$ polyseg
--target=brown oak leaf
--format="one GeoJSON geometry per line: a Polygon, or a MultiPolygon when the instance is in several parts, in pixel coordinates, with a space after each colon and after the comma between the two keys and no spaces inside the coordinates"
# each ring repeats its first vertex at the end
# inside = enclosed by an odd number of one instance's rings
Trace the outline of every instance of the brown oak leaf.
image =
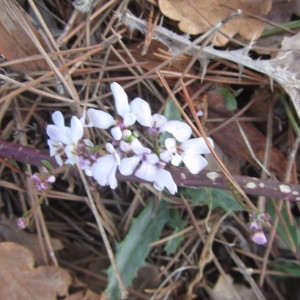
{"type": "Polygon", "coordinates": [[[58,296],[65,296],[71,283],[71,276],[67,271],[61,268],[53,266],[42,266],[35,268],[33,254],[26,248],[18,244],[10,242],[2,242],[0,245],[0,299],[21,300],[54,300],[58,296]]]}
{"type": "MultiPolygon", "coordinates": [[[[253,1],[249,0],[188,0],[183,2],[182,0],[159,0],[159,6],[162,13],[171,19],[179,21],[179,28],[184,32],[190,34],[197,34],[205,32],[224,19],[237,9],[239,9],[257,16],[265,15],[270,9],[272,4],[271,0],[253,1]]],[[[222,26],[223,27],[219,30],[227,36],[219,33],[218,32],[212,41],[215,46],[224,46],[233,35],[240,34],[245,40],[256,40],[261,34],[264,27],[264,23],[258,19],[252,18],[244,13],[234,17],[222,26]]]]}

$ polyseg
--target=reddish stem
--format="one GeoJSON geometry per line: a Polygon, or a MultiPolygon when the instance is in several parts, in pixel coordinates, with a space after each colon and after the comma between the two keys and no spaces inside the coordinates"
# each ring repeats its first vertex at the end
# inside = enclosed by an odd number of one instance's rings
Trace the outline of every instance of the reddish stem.
{"type": "MultiPolygon", "coordinates": [[[[262,179],[244,176],[233,175],[233,177],[236,181],[247,194],[258,196],[263,196],[281,199],[291,201],[300,201],[300,185],[284,183],[276,180],[262,179]]],[[[2,140],[0,140],[0,157],[7,159],[11,159],[23,163],[28,163],[33,166],[39,167],[43,165],[41,160],[46,160],[50,162],[54,168],[58,166],[54,158],[49,156],[48,151],[43,149],[37,149],[2,140]]],[[[188,187],[213,187],[223,189],[230,189],[226,182],[226,178],[222,173],[213,171],[203,171],[196,175],[190,174],[188,170],[184,168],[169,168],[170,171],[177,185],[188,187]]],[[[117,172],[117,179],[120,181],[143,182],[141,179],[134,176],[124,176],[117,172]]]]}

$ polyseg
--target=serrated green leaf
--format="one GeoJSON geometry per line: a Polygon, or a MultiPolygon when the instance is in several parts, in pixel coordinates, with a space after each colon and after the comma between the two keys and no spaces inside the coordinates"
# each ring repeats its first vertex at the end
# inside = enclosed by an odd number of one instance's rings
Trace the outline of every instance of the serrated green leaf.
{"type": "Polygon", "coordinates": [[[224,209],[226,212],[233,211],[242,211],[243,209],[231,194],[227,191],[215,188],[197,188],[199,189],[191,188],[183,188],[182,193],[187,195],[191,198],[192,202],[194,205],[203,203],[208,205],[212,205],[212,208],[220,207],[224,209]]]}
{"type": "Polygon", "coordinates": [[[224,103],[226,108],[230,111],[234,111],[237,107],[237,102],[234,96],[229,90],[225,88],[222,88],[218,91],[225,96],[224,103]]]}
{"type": "MultiPolygon", "coordinates": [[[[181,217],[178,211],[173,209],[171,210],[170,211],[170,218],[168,222],[169,226],[174,229],[173,233],[171,234],[177,234],[175,233],[179,232],[185,228],[186,224],[186,223],[181,217]]],[[[184,238],[184,235],[180,235],[180,236],[170,239],[166,244],[164,248],[164,249],[168,255],[176,253],[177,250],[184,238]]]]}
{"type": "MultiPolygon", "coordinates": [[[[277,227],[277,231],[280,236],[286,244],[287,245],[289,246],[291,250],[295,252],[299,248],[300,244],[300,239],[299,235],[298,226],[296,226],[291,224],[285,207],[280,211],[281,219],[282,221],[279,222],[277,227]]],[[[271,218],[272,219],[274,219],[276,215],[276,210],[273,201],[269,200],[268,202],[267,200],[267,211],[271,218]]]]}
{"type": "MultiPolygon", "coordinates": [[[[126,287],[130,287],[138,271],[145,263],[145,261],[151,249],[148,245],[153,242],[159,239],[162,230],[169,217],[169,211],[166,202],[160,201],[156,208],[156,213],[153,212],[153,203],[151,200],[147,207],[145,207],[138,217],[132,221],[129,231],[124,240],[116,245],[116,262],[121,276],[126,287]]],[[[119,299],[120,295],[119,287],[114,273],[112,267],[107,270],[108,276],[108,284],[106,290],[106,292],[111,300],[115,299],[119,299]]]]}
{"type": "Polygon", "coordinates": [[[164,116],[169,120],[175,120],[182,121],[182,119],[181,115],[179,111],[175,105],[173,101],[168,101],[165,107],[164,112],[164,116]]]}

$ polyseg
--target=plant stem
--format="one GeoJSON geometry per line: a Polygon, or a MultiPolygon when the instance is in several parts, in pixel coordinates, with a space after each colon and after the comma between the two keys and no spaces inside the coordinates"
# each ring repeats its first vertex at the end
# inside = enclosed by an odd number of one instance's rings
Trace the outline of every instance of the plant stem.
{"type": "MultiPolygon", "coordinates": [[[[262,179],[244,176],[232,175],[235,180],[247,194],[257,196],[264,196],[272,198],[276,198],[288,201],[300,201],[300,185],[288,183],[284,183],[277,180],[262,179]]],[[[2,140],[0,140],[0,157],[10,160],[14,160],[23,163],[28,163],[34,166],[39,167],[43,166],[42,160],[48,160],[54,168],[59,167],[53,157],[50,157],[47,150],[41,150],[2,140]]],[[[175,182],[178,186],[193,187],[211,187],[230,190],[230,188],[226,182],[225,176],[219,172],[205,170],[196,175],[192,175],[186,168],[169,168],[170,171],[175,182]]],[[[118,181],[145,182],[134,176],[124,176],[117,172],[117,177],[118,181]]],[[[76,173],[74,169],[74,177],[76,173]]]]}

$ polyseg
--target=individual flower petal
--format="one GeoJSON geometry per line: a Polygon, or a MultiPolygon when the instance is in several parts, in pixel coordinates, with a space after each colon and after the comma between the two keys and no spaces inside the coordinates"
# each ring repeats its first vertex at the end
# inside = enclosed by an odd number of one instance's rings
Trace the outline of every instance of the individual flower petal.
{"type": "Polygon", "coordinates": [[[123,118],[123,123],[125,127],[128,127],[132,125],[136,122],[136,118],[134,114],[130,113],[128,113],[124,115],[123,118]]]}
{"type": "Polygon", "coordinates": [[[83,127],[81,122],[77,117],[73,116],[71,119],[71,124],[70,137],[72,142],[76,144],[77,144],[79,140],[83,137],[84,132],[83,127]]]}
{"type": "Polygon", "coordinates": [[[175,153],[172,158],[171,161],[171,163],[175,166],[179,166],[183,160],[183,157],[177,153],[175,153]]]}
{"type": "Polygon", "coordinates": [[[134,171],[139,163],[141,159],[139,156],[134,156],[127,158],[123,158],[121,161],[119,168],[121,174],[125,176],[127,176],[132,175],[134,171]]]}
{"type": "Polygon", "coordinates": [[[153,153],[149,153],[151,154],[146,154],[144,160],[151,164],[153,164],[153,165],[158,163],[159,161],[159,159],[157,155],[153,153]]]}
{"type": "Polygon", "coordinates": [[[135,173],[135,176],[142,179],[146,181],[152,182],[155,180],[156,174],[156,166],[145,161],[141,165],[135,173]]]}
{"type": "Polygon", "coordinates": [[[117,141],[121,140],[122,136],[122,131],[120,127],[118,126],[116,126],[111,129],[111,134],[116,141],[117,141]]]}
{"type": "Polygon", "coordinates": [[[55,111],[52,115],[52,119],[55,125],[61,128],[63,128],[65,125],[65,123],[63,115],[60,111],[55,111]]]}
{"type": "Polygon", "coordinates": [[[151,152],[152,151],[148,148],[144,147],[138,139],[134,139],[131,144],[132,149],[134,153],[139,155],[144,154],[150,154],[151,152]]]}
{"type": "Polygon", "coordinates": [[[94,126],[101,129],[106,129],[110,127],[115,124],[115,121],[111,115],[105,112],[100,110],[96,110],[92,108],[89,108],[87,112],[90,123],[94,126]]]}
{"type": "MultiPolygon", "coordinates": [[[[196,138],[190,139],[184,142],[180,145],[180,148],[186,152],[184,153],[195,154],[204,154],[211,153],[211,152],[206,143],[204,139],[205,138],[199,137],[201,138],[196,138]]],[[[213,139],[209,138],[208,139],[212,147],[214,147],[213,139]]]]}
{"type": "Polygon", "coordinates": [[[130,108],[128,103],[128,99],[127,95],[124,90],[118,83],[114,82],[110,85],[115,101],[115,103],[116,109],[118,114],[124,118],[125,115],[130,112],[130,108]]]}
{"type": "Polygon", "coordinates": [[[157,190],[161,191],[165,188],[167,188],[168,189],[170,193],[174,195],[177,191],[177,186],[172,177],[171,173],[168,171],[164,169],[158,167],[156,171],[156,177],[153,185],[157,190]]]}
{"type": "Polygon", "coordinates": [[[120,165],[120,157],[118,153],[115,149],[113,145],[110,143],[106,143],[106,149],[109,153],[113,155],[116,161],[117,165],[120,165]]]}
{"type": "Polygon", "coordinates": [[[186,141],[191,136],[192,132],[191,127],[186,123],[180,121],[172,120],[166,123],[160,128],[160,132],[164,132],[166,131],[170,133],[174,136],[177,141],[182,142],[186,141]]]}
{"type": "Polygon", "coordinates": [[[120,140],[120,148],[122,152],[126,153],[132,151],[132,148],[131,143],[127,142],[126,143],[123,139],[121,142],[120,140]]]}
{"type": "MultiPolygon", "coordinates": [[[[192,174],[197,174],[208,165],[207,161],[203,156],[199,155],[195,154],[197,155],[182,155],[182,161],[183,161],[185,165],[192,174]]],[[[173,161],[172,162],[173,164],[173,161]]]]}
{"type": "Polygon", "coordinates": [[[177,151],[176,148],[176,140],[173,138],[167,138],[165,141],[165,145],[168,151],[172,152],[170,153],[175,153],[177,151]]]}
{"type": "Polygon", "coordinates": [[[59,128],[58,126],[50,124],[50,125],[47,126],[46,130],[47,134],[50,138],[52,140],[63,143],[64,144],[68,144],[70,143],[70,139],[67,135],[67,130],[62,128],[59,128]]]}
{"type": "Polygon", "coordinates": [[[104,156],[97,159],[96,163],[93,164],[91,168],[93,178],[100,184],[98,185],[104,186],[109,185],[114,190],[117,186],[117,182],[115,174],[118,166],[115,158],[113,154],[108,154],[104,156]]]}
{"type": "Polygon", "coordinates": [[[156,128],[160,128],[165,124],[167,123],[167,118],[164,116],[160,114],[154,114],[152,117],[153,123],[152,127],[156,128]]]}
{"type": "Polygon", "coordinates": [[[143,126],[148,127],[152,127],[153,123],[153,121],[151,113],[151,109],[148,103],[144,100],[140,98],[136,98],[130,102],[130,109],[131,113],[135,115],[137,122],[138,122],[143,126]]]}

